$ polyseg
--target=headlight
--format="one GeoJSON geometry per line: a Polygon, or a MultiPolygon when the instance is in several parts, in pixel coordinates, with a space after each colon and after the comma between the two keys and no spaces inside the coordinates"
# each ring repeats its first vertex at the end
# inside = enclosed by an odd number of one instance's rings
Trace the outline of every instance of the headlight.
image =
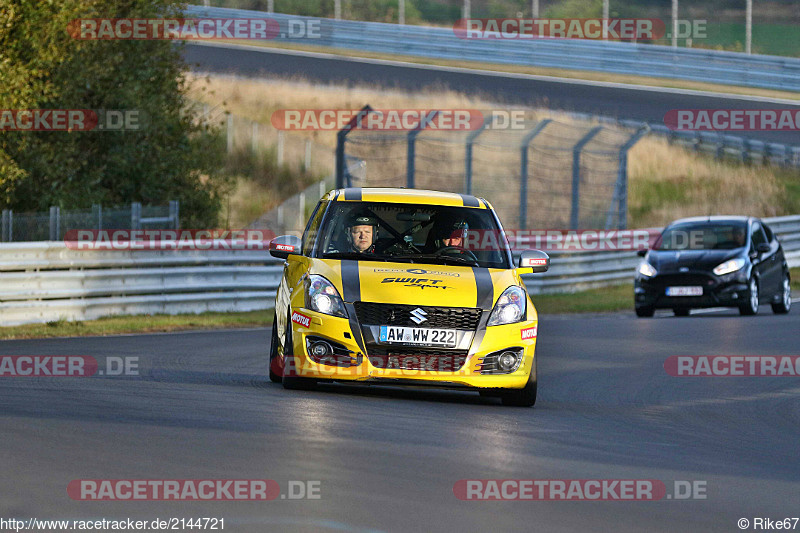
{"type": "Polygon", "coordinates": [[[348,317],[342,300],[336,288],[325,278],[319,275],[312,274],[306,277],[305,282],[305,307],[324,314],[346,318],[348,317]]]}
{"type": "Polygon", "coordinates": [[[654,277],[657,273],[656,269],[646,261],[643,261],[639,266],[637,270],[638,273],[646,277],[654,277]]]}
{"type": "Polygon", "coordinates": [[[526,296],[524,290],[517,286],[511,286],[506,289],[497,301],[490,315],[487,325],[490,326],[514,323],[522,321],[525,315],[526,307],[526,296]]]}
{"type": "Polygon", "coordinates": [[[737,258],[724,262],[713,269],[713,273],[720,276],[734,272],[743,268],[745,264],[745,260],[742,258],[737,258]]]}

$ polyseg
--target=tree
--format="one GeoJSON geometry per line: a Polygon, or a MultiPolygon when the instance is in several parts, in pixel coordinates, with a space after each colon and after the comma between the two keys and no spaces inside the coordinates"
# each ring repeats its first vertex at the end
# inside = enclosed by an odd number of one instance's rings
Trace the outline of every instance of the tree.
{"type": "Polygon", "coordinates": [[[137,201],[147,204],[163,204],[168,200],[179,199],[184,226],[206,226],[216,224],[222,196],[228,184],[221,171],[225,152],[214,130],[198,123],[186,109],[187,69],[181,58],[181,45],[167,40],[82,40],[73,38],[67,30],[73,20],[85,18],[181,18],[181,4],[172,0],[3,0],[0,4],[0,109],[79,109],[136,111],[143,120],[139,131],[0,131],[0,205],[19,211],[43,210],[54,204],[67,209],[88,207],[94,203],[109,205],[137,201]]]}

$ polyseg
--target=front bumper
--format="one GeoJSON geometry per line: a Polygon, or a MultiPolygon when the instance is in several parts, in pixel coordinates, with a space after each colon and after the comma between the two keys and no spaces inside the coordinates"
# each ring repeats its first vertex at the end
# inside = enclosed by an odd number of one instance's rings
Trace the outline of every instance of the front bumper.
{"type": "Polygon", "coordinates": [[[747,302],[749,295],[749,290],[746,277],[740,271],[723,276],[717,276],[703,272],[697,272],[658,274],[651,278],[637,277],[634,284],[634,299],[636,308],[684,308],[735,307],[747,302]],[[666,289],[671,286],[703,286],[703,294],[699,296],[666,296],[666,289]]]}
{"type": "Polygon", "coordinates": [[[308,326],[292,322],[292,340],[291,354],[285,357],[284,374],[321,380],[406,385],[433,385],[446,388],[497,388],[520,389],[527,384],[530,372],[533,367],[536,337],[523,339],[522,331],[537,326],[537,320],[484,328],[482,335],[480,329],[466,337],[471,339],[471,346],[459,346],[467,350],[453,350],[421,348],[406,346],[383,346],[377,350],[370,344],[371,353],[364,353],[354,336],[359,334],[347,319],[325,315],[306,309],[297,310],[310,318],[308,326]],[[485,356],[502,350],[515,348],[523,355],[517,370],[507,374],[481,374],[481,367],[485,356]],[[313,341],[322,339],[334,344],[336,355],[326,358],[312,357],[308,352],[309,338],[313,341]]]}

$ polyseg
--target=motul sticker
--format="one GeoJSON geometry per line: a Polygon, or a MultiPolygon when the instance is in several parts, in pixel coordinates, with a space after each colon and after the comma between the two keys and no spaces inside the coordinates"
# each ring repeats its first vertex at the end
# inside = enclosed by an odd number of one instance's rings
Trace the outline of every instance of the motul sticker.
{"type": "Polygon", "coordinates": [[[291,245],[280,244],[276,244],[275,247],[277,250],[284,251],[289,251],[291,252],[295,250],[295,247],[291,245]]]}
{"type": "Polygon", "coordinates": [[[521,340],[525,340],[537,337],[538,330],[538,326],[535,326],[527,328],[521,330],[521,340]]]}
{"type": "Polygon", "coordinates": [[[294,322],[305,327],[309,327],[311,318],[301,313],[297,312],[293,312],[291,319],[293,323],[294,322]]]}
{"type": "Polygon", "coordinates": [[[542,266],[547,265],[547,259],[531,258],[523,258],[522,263],[523,267],[542,266]]]}

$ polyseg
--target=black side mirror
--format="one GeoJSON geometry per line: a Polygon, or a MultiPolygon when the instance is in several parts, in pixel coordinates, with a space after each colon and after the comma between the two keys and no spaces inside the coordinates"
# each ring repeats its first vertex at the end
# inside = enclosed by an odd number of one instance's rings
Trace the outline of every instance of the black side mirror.
{"type": "Polygon", "coordinates": [[[546,272],[549,268],[550,262],[550,258],[548,254],[539,250],[526,250],[521,253],[519,261],[519,268],[524,269],[530,268],[532,273],[537,273],[546,272]]]}
{"type": "Polygon", "coordinates": [[[298,237],[289,235],[284,235],[271,240],[269,244],[269,251],[272,256],[277,258],[286,259],[291,254],[300,254],[301,246],[301,241],[298,237]]]}
{"type": "Polygon", "coordinates": [[[648,251],[647,249],[639,249],[641,250],[637,250],[637,255],[640,257],[645,257],[648,251]]]}
{"type": "Polygon", "coordinates": [[[761,254],[768,253],[771,249],[771,247],[769,243],[761,243],[757,245],[756,249],[759,254],[761,254]]]}

